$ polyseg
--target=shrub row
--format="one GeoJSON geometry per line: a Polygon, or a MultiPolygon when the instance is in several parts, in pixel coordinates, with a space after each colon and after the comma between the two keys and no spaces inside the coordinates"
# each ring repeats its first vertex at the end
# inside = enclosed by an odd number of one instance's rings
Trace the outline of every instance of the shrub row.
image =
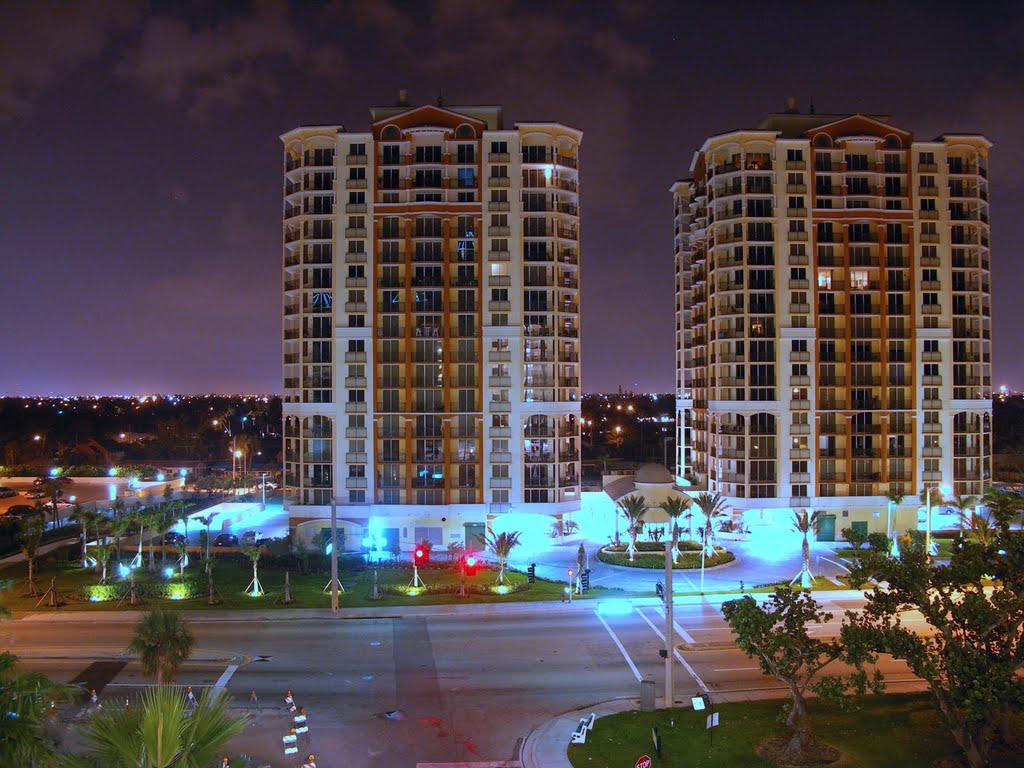
{"type": "MultiPolygon", "coordinates": [[[[165,581],[138,580],[135,584],[139,596],[148,599],[170,599],[177,600],[198,598],[206,594],[207,585],[204,578],[187,578],[183,581],[176,579],[165,581]]],[[[103,602],[119,600],[129,589],[129,583],[126,579],[102,585],[88,585],[81,588],[77,596],[84,601],[103,602]]]]}
{"type": "MultiPolygon", "coordinates": [[[[664,555],[656,556],[642,552],[638,552],[634,561],[630,562],[628,552],[609,552],[607,548],[598,551],[598,559],[607,564],[647,569],[664,569],[664,555]]],[[[701,559],[699,551],[685,551],[675,564],[675,569],[699,569],[701,565],[701,559]]],[[[727,550],[718,548],[713,556],[704,558],[704,567],[713,567],[725,564],[735,560],[735,556],[727,550]]]]}
{"type": "MultiPolygon", "coordinates": [[[[670,546],[670,542],[647,542],[637,541],[636,548],[638,552],[652,552],[663,553],[666,547],[670,546]]],[[[682,540],[677,543],[678,552],[699,552],[703,546],[698,542],[689,540],[682,540]]],[[[613,544],[604,548],[613,553],[628,552],[628,544],[613,544]]]]}
{"type": "MultiPolygon", "coordinates": [[[[437,595],[448,594],[458,594],[460,590],[459,584],[455,583],[446,583],[448,584],[430,585],[419,589],[419,594],[437,595]]],[[[465,588],[466,595],[495,595],[495,590],[488,586],[466,583],[465,588]]],[[[387,585],[379,587],[379,591],[385,595],[408,596],[408,587],[387,585]]],[[[528,583],[506,583],[507,592],[504,594],[512,594],[526,591],[529,587],[528,583]]]]}

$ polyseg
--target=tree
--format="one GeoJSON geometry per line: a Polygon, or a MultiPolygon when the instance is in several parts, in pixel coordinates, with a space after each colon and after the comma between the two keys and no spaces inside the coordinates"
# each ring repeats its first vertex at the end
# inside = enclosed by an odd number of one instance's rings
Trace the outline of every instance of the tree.
{"type": "Polygon", "coordinates": [[[633,494],[619,500],[617,506],[625,519],[630,543],[628,549],[630,563],[635,560],[637,538],[643,528],[643,518],[647,509],[646,499],[641,494],[633,494]]]}
{"type": "Polygon", "coordinates": [[[702,526],[702,535],[705,553],[709,557],[714,555],[714,533],[712,523],[714,519],[725,516],[725,500],[720,493],[701,492],[696,496],[695,503],[704,518],[704,522],[702,526]]]}
{"type": "Polygon", "coordinates": [[[800,581],[801,587],[808,588],[812,587],[814,578],[810,566],[810,549],[808,536],[810,532],[817,533],[821,512],[817,510],[810,514],[805,510],[798,510],[794,512],[793,530],[802,534],[802,568],[790,583],[800,581]]]}
{"type": "Polygon", "coordinates": [[[251,561],[253,572],[253,579],[245,590],[247,594],[251,594],[253,597],[262,596],[264,592],[258,578],[258,563],[262,554],[262,547],[258,545],[243,547],[243,552],[251,561]]]}
{"type": "Polygon", "coordinates": [[[1008,529],[1024,509],[1024,498],[1013,492],[1002,489],[992,488],[984,496],[982,501],[989,510],[994,521],[1008,529]]]}
{"type": "MultiPolygon", "coordinates": [[[[165,538],[178,521],[177,512],[169,507],[166,503],[157,508],[153,519],[151,525],[160,541],[161,549],[161,569],[166,568],[167,549],[165,538]]],[[[152,550],[152,540],[151,542],[151,552],[152,550]]]]}
{"type": "Polygon", "coordinates": [[[91,521],[91,513],[76,502],[69,517],[70,521],[77,523],[81,526],[81,566],[84,569],[89,567],[88,556],[88,526],[91,521]]]}
{"type": "Polygon", "coordinates": [[[520,532],[516,531],[502,532],[496,536],[490,529],[487,533],[487,544],[489,549],[498,560],[499,571],[497,579],[497,583],[502,586],[505,582],[505,573],[507,562],[511,552],[520,542],[520,532]]]}
{"type": "Polygon", "coordinates": [[[860,614],[849,613],[842,635],[843,642],[904,660],[913,674],[927,683],[935,704],[971,768],[986,766],[997,742],[1011,743],[1010,712],[1024,708],[1024,682],[1018,674],[1024,665],[1024,536],[1009,531],[1010,519],[996,517],[994,538],[988,543],[968,539],[952,552],[949,564],[933,567],[923,546],[906,546],[898,559],[869,552],[858,568],[888,587],[868,592],[866,605],[860,614]],[[900,622],[906,611],[918,611],[930,628],[918,634],[900,622]]]}
{"type": "Polygon", "coordinates": [[[689,508],[693,502],[687,497],[671,496],[659,505],[669,518],[670,523],[671,542],[673,562],[677,561],[679,553],[678,546],[679,529],[678,520],[689,508]]]}
{"type": "Polygon", "coordinates": [[[34,515],[25,520],[19,533],[19,541],[21,550],[26,560],[27,566],[28,594],[34,596],[38,595],[35,585],[35,565],[39,549],[42,543],[45,525],[41,517],[34,515]]]}
{"type": "Polygon", "coordinates": [[[58,474],[54,476],[43,476],[38,479],[39,487],[50,501],[53,518],[53,527],[58,527],[59,517],[58,503],[63,498],[64,492],[64,488],[70,484],[70,479],[62,475],[58,474]]]}
{"type": "Polygon", "coordinates": [[[876,691],[881,691],[881,678],[879,672],[870,682],[862,664],[875,661],[871,653],[861,653],[858,657],[859,668],[847,678],[834,677],[816,677],[825,667],[844,656],[844,646],[838,639],[824,640],[810,636],[808,626],[825,624],[832,620],[832,614],[820,610],[820,606],[809,593],[785,587],[774,593],[761,606],[750,596],[724,603],[721,612],[736,637],[737,646],[749,657],[757,660],[763,672],[776,678],[789,689],[790,701],[785,723],[792,733],[781,754],[788,760],[803,757],[811,744],[812,736],[805,694],[810,691],[843,704],[843,694],[851,688],[862,693],[870,687],[876,691]]]}
{"type": "Polygon", "coordinates": [[[218,758],[227,743],[245,730],[247,715],[234,716],[229,713],[230,697],[225,693],[214,694],[208,687],[200,696],[193,712],[182,690],[171,686],[161,686],[145,691],[139,704],[129,709],[110,707],[94,715],[76,729],[85,742],[85,755],[60,754],[58,768],[207,768],[218,763],[218,758]]]}
{"type": "Polygon", "coordinates": [[[969,513],[972,509],[975,510],[981,501],[980,498],[972,495],[964,496],[958,493],[946,502],[957,511],[962,530],[964,518],[969,518],[969,513]]]}
{"type": "Polygon", "coordinates": [[[154,610],[142,617],[136,625],[133,638],[128,647],[129,652],[138,655],[144,674],[148,677],[156,679],[158,686],[169,682],[190,656],[194,647],[194,637],[178,612],[163,610],[154,610]]]}
{"type": "Polygon", "coordinates": [[[990,546],[995,542],[998,529],[987,516],[971,510],[971,513],[961,512],[960,521],[961,537],[984,546],[990,546]]]}
{"type": "Polygon", "coordinates": [[[197,516],[196,518],[205,528],[206,537],[205,546],[205,558],[207,571],[209,571],[210,565],[210,527],[217,513],[214,513],[203,516],[197,516]]]}
{"type": "Polygon", "coordinates": [[[844,540],[855,550],[860,550],[867,541],[868,534],[866,530],[861,530],[857,528],[848,527],[850,528],[843,528],[841,532],[844,540]]]}
{"type": "Polygon", "coordinates": [[[100,584],[107,584],[107,568],[114,550],[113,546],[108,544],[102,544],[93,547],[93,556],[96,561],[97,567],[101,568],[101,575],[100,584]]]}
{"type": "MultiPolygon", "coordinates": [[[[47,712],[51,702],[70,700],[77,690],[55,683],[39,673],[24,671],[19,667],[17,657],[5,651],[0,656],[0,765],[13,766],[38,766],[48,764],[53,754],[53,743],[47,733],[47,712]]],[[[9,613],[0,606],[0,618],[9,618],[9,613]]],[[[10,582],[0,583],[0,589],[8,588],[10,582]]]]}
{"type": "Polygon", "coordinates": [[[181,522],[183,526],[183,535],[188,542],[188,527],[190,519],[189,505],[181,500],[171,502],[171,503],[177,522],[181,522]]]}

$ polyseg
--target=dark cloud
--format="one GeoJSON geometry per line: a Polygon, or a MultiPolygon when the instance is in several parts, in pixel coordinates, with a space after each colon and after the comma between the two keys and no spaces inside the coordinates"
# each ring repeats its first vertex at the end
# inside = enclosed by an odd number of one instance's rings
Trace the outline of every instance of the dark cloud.
{"type": "Polygon", "coordinates": [[[298,124],[338,122],[359,131],[368,125],[367,106],[393,102],[398,88],[409,88],[413,102],[483,103],[504,105],[506,121],[556,120],[582,129],[583,385],[589,391],[628,386],[665,391],[674,386],[671,180],[685,174],[694,148],[709,134],[754,123],[794,93],[805,106],[813,95],[820,111],[890,112],[897,123],[928,139],[942,131],[984,132],[992,138],[993,277],[997,382],[1024,387],[1024,359],[1018,353],[1015,328],[1024,322],[1024,270],[1016,269],[1016,244],[1024,239],[1024,142],[1023,7],[1019,4],[965,18],[959,6],[930,2],[862,3],[855,19],[842,4],[826,2],[811,15],[796,7],[739,2],[731,6],[617,0],[613,2],[476,0],[180,4],[80,0],[0,4],[0,140],[14,148],[4,166],[11,183],[0,186],[0,225],[5,253],[32,255],[4,261],[7,295],[0,355],[0,391],[279,389],[280,383],[280,133],[298,124]]]}
{"type": "Polygon", "coordinates": [[[3,43],[0,47],[0,120],[26,116],[46,89],[61,78],[72,77],[78,68],[99,56],[118,34],[135,26],[142,15],[142,4],[129,0],[82,0],[70,3],[57,0],[34,0],[33,2],[0,4],[0,28],[3,32],[3,43]]]}

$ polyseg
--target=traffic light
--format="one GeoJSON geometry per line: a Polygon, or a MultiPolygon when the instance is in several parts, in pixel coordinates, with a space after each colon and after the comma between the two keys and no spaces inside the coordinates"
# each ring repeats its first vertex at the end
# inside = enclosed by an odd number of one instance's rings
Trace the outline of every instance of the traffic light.
{"type": "Polygon", "coordinates": [[[418,566],[423,566],[427,561],[429,556],[425,547],[420,546],[416,546],[414,550],[414,563],[418,566]]]}
{"type": "Polygon", "coordinates": [[[479,560],[474,554],[470,553],[463,556],[463,567],[464,573],[468,576],[475,576],[479,567],[479,560]]]}
{"type": "Polygon", "coordinates": [[[527,569],[527,573],[528,583],[535,583],[536,579],[536,563],[532,563],[527,569]]]}
{"type": "Polygon", "coordinates": [[[581,580],[581,592],[587,592],[590,588],[590,570],[591,569],[587,568],[582,571],[580,576],[581,580]]]}
{"type": "Polygon", "coordinates": [[[656,596],[664,602],[665,600],[665,586],[659,579],[656,583],[656,596]]]}

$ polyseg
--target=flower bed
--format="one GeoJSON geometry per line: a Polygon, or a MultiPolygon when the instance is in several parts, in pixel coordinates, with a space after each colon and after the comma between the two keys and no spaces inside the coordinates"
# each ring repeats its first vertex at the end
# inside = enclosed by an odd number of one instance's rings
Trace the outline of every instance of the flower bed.
{"type": "MultiPolygon", "coordinates": [[[[638,542],[635,560],[630,562],[627,545],[614,545],[600,549],[597,556],[601,562],[613,565],[650,569],[663,569],[665,565],[664,556],[664,545],[638,542]],[[643,544],[650,544],[645,548],[643,544]]],[[[699,569],[701,565],[700,545],[694,542],[680,542],[681,554],[674,565],[674,569],[699,569]],[[687,545],[685,549],[682,545],[687,545]]],[[[723,565],[735,560],[735,555],[721,547],[716,547],[714,556],[704,558],[704,567],[708,568],[723,565]]]]}

